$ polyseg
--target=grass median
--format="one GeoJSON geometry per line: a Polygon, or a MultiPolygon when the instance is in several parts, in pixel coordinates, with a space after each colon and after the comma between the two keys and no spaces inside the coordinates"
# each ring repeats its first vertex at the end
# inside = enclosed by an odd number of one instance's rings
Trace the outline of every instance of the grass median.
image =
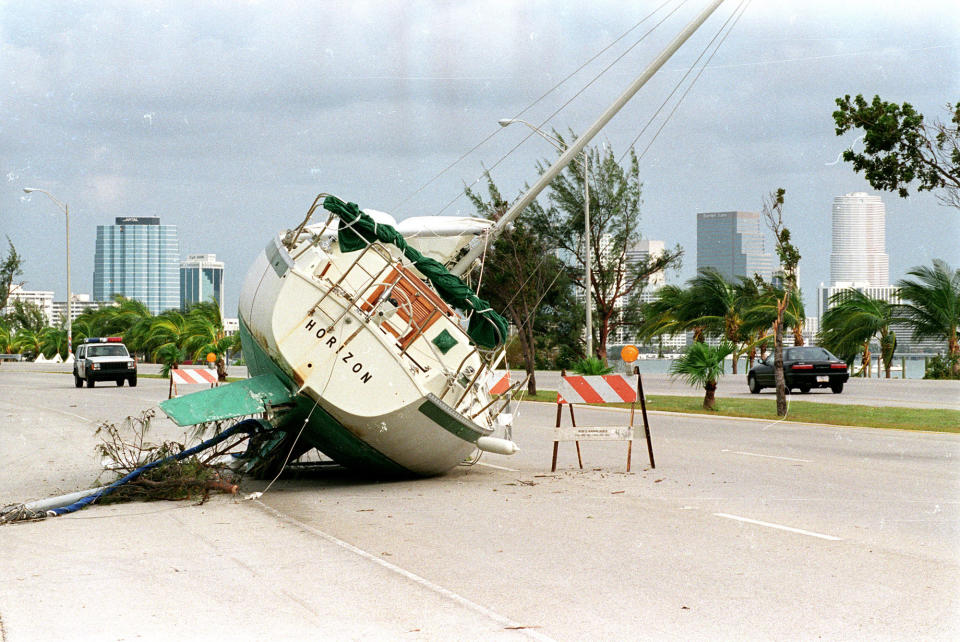
{"type": "MultiPolygon", "coordinates": [[[[797,400],[793,395],[788,398],[789,406],[785,420],[795,422],[955,433],[960,433],[960,410],[917,409],[902,407],[879,407],[859,405],[833,404],[797,400]]],[[[775,399],[731,399],[717,398],[715,412],[702,409],[703,396],[647,395],[647,410],[669,412],[777,420],[775,399]]],[[[541,390],[533,397],[523,394],[523,400],[556,403],[557,391],[541,390]]],[[[630,404],[617,403],[608,406],[629,408],[630,404]]]]}

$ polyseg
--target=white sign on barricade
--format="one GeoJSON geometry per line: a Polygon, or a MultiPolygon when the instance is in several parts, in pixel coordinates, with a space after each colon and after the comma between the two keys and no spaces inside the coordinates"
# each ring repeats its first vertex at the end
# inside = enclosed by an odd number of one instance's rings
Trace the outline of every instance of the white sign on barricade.
{"type": "Polygon", "coordinates": [[[655,466],[640,373],[635,371],[636,388],[626,375],[568,376],[562,373],[557,402],[557,412],[551,472],[556,470],[559,442],[564,441],[575,441],[579,466],[583,468],[579,442],[591,440],[598,441],[628,441],[628,446],[626,471],[630,473],[634,430],[633,426],[636,400],[640,400],[651,469],[655,466]],[[631,403],[629,426],[576,426],[573,404],[598,404],[620,402],[631,403]],[[563,403],[568,405],[572,425],[568,427],[561,426],[562,410],[563,403]]]}
{"type": "Polygon", "coordinates": [[[218,385],[218,378],[216,372],[206,369],[170,369],[171,385],[171,397],[177,394],[176,384],[187,385],[209,384],[211,388],[218,385]]]}

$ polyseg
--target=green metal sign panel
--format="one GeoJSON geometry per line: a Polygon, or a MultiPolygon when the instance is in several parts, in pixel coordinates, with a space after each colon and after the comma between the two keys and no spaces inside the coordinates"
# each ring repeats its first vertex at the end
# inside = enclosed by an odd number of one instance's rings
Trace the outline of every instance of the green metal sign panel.
{"type": "Polygon", "coordinates": [[[269,406],[287,403],[295,397],[295,393],[288,390],[277,376],[267,374],[163,401],[159,404],[162,410],[176,423],[182,427],[211,421],[261,413],[269,406]]]}

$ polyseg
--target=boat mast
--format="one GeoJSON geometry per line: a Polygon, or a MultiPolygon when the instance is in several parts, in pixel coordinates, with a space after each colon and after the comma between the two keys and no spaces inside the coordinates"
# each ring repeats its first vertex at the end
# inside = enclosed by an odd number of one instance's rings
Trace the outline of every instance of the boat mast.
{"type": "MultiPolygon", "coordinates": [[[[520,199],[511,206],[491,229],[490,240],[495,239],[509,223],[515,219],[586,146],[595,136],[669,59],[724,1],[715,0],[689,23],[612,105],[580,136],[520,199]]],[[[485,243],[480,241],[449,270],[459,276],[466,272],[483,251],[485,243]]]]}

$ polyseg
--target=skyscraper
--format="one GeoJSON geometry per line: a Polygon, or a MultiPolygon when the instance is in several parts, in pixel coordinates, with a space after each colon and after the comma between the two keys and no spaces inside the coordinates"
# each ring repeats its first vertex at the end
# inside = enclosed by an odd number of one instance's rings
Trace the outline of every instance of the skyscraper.
{"type": "Polygon", "coordinates": [[[765,253],[765,247],[760,214],[755,212],[729,211],[727,212],[710,212],[697,214],[697,271],[706,268],[714,268],[727,279],[734,280],[740,277],[752,278],[755,274],[759,274],[765,279],[770,280],[772,273],[773,262],[771,254],[765,253]]]}
{"type": "Polygon", "coordinates": [[[221,311],[221,317],[223,312],[223,276],[224,264],[216,260],[216,254],[192,254],[180,263],[180,302],[181,308],[186,308],[189,304],[212,300],[216,301],[221,311]]]}
{"type": "Polygon", "coordinates": [[[889,285],[889,259],[885,249],[885,207],[880,197],[860,192],[835,197],[832,210],[832,250],[830,258],[831,286],[885,287],[889,285]]]}
{"type": "Polygon", "coordinates": [[[116,293],[143,302],[153,315],[180,305],[178,270],[179,260],[179,248],[176,226],[161,225],[158,217],[116,217],[114,225],[98,225],[97,230],[93,291],[94,299],[100,301],[110,300],[116,293]]]}

